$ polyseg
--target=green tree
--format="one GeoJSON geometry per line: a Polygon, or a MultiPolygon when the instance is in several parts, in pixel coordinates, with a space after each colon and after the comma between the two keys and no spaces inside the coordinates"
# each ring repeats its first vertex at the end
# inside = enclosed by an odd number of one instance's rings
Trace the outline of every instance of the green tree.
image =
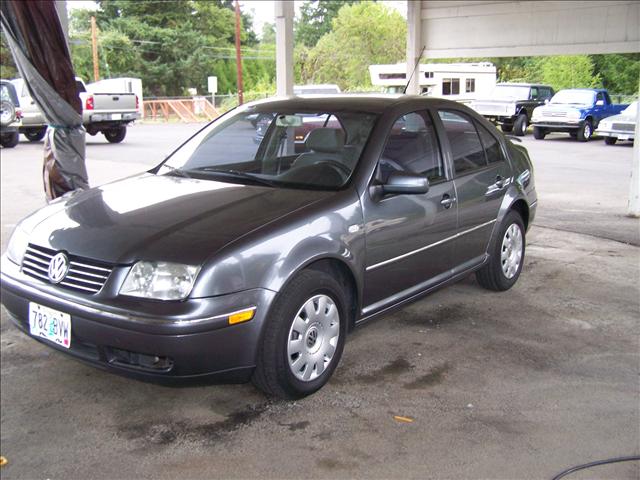
{"type": "Polygon", "coordinates": [[[363,2],[343,6],[333,21],[333,30],[321,38],[317,44],[309,53],[308,66],[303,69],[303,80],[321,83],[336,83],[343,89],[352,89],[356,87],[371,87],[370,77],[368,67],[372,64],[403,62],[405,56],[406,22],[400,14],[380,3],[363,2]]]}
{"type": "Polygon", "coordinates": [[[308,0],[303,3],[300,10],[300,18],[296,20],[294,27],[296,43],[300,43],[308,47],[314,47],[320,39],[323,36],[331,31],[333,19],[337,16],[340,9],[346,4],[352,4],[352,1],[336,0],[308,0]]]}
{"type": "Polygon", "coordinates": [[[602,82],[600,76],[594,72],[594,64],[590,57],[586,55],[560,55],[556,56],[541,57],[536,61],[532,63],[528,76],[530,81],[538,81],[552,86],[556,91],[567,88],[592,88],[601,86],[602,82]]]}
{"type": "Polygon", "coordinates": [[[10,50],[6,42],[4,34],[4,30],[2,30],[2,34],[0,36],[0,76],[4,79],[8,79],[13,78],[18,76],[18,72],[16,67],[10,50]]]}
{"type": "Polygon", "coordinates": [[[595,55],[590,56],[595,66],[595,71],[601,77],[604,88],[606,88],[612,93],[631,95],[637,95],[639,90],[640,70],[640,53],[632,53],[630,54],[617,54],[595,55]]]}

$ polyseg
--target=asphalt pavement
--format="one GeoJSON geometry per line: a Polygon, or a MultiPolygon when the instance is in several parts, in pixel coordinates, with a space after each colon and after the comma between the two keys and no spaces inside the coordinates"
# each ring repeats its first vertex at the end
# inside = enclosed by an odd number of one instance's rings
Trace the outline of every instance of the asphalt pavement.
{"type": "MultiPolygon", "coordinates": [[[[525,268],[515,288],[503,294],[484,291],[471,277],[354,331],[347,341],[342,361],[330,383],[314,396],[295,402],[272,401],[249,385],[216,385],[170,388],[128,379],[83,365],[26,337],[13,327],[3,309],[0,322],[1,408],[0,454],[9,460],[0,472],[2,479],[64,478],[69,479],[102,478],[425,478],[478,479],[548,478],[570,466],[604,458],[640,453],[640,415],[638,378],[640,326],[640,223],[625,215],[632,151],[629,143],[607,147],[601,139],[582,144],[561,135],[550,135],[542,142],[526,136],[524,143],[534,160],[539,202],[538,215],[528,235],[525,268]]],[[[109,145],[101,136],[88,137],[87,158],[92,186],[147,170],[197,130],[199,125],[159,124],[133,126],[123,144],[109,145]]],[[[42,143],[30,144],[23,139],[17,147],[0,151],[2,250],[15,223],[45,202],[41,181],[42,143]]],[[[604,466],[566,478],[596,478],[639,479],[640,462],[604,466]]]]}

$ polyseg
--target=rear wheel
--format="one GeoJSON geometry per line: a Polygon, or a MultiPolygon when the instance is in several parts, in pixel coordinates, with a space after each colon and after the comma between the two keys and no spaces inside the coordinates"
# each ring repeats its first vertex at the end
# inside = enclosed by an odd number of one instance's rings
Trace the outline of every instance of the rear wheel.
{"type": "Polygon", "coordinates": [[[344,346],[347,327],[347,301],[340,283],[328,274],[313,270],[305,270],[297,275],[277,297],[269,314],[258,353],[256,369],[252,378],[254,385],[269,395],[287,399],[299,398],[312,394],[326,384],[339,362],[344,346]]]}
{"type": "Polygon", "coordinates": [[[9,100],[5,100],[0,102],[0,122],[1,126],[6,126],[10,124],[15,121],[16,117],[16,111],[15,107],[12,102],[8,101],[9,100]]]}
{"type": "Polygon", "coordinates": [[[591,121],[587,119],[583,123],[579,128],[577,132],[577,137],[578,141],[583,142],[587,142],[591,137],[593,132],[592,127],[591,121]]]}
{"type": "Polygon", "coordinates": [[[516,136],[525,136],[526,134],[527,129],[528,125],[526,113],[525,115],[524,113],[519,115],[514,124],[514,131],[516,136]]]}
{"type": "Polygon", "coordinates": [[[544,139],[547,134],[547,133],[546,129],[542,128],[543,127],[534,126],[533,133],[535,139],[540,140],[544,139]]]}
{"type": "Polygon", "coordinates": [[[24,134],[27,139],[31,142],[35,142],[39,141],[43,139],[46,133],[46,128],[42,128],[40,129],[31,129],[27,130],[24,134]]]}
{"type": "Polygon", "coordinates": [[[14,148],[19,142],[19,133],[17,132],[11,132],[13,133],[3,134],[0,138],[0,144],[2,147],[9,148],[14,148]]]}
{"type": "Polygon", "coordinates": [[[478,283],[485,288],[496,291],[505,291],[512,287],[516,282],[523,267],[525,250],[525,228],[520,214],[512,210],[506,215],[499,228],[497,238],[487,264],[475,273],[478,283]]]}
{"type": "Polygon", "coordinates": [[[617,137],[605,137],[605,143],[608,145],[615,145],[617,141],[617,137]]]}
{"type": "Polygon", "coordinates": [[[126,135],[126,126],[121,126],[119,127],[111,128],[111,129],[103,131],[103,133],[108,142],[113,143],[119,143],[123,141],[126,135]]]}

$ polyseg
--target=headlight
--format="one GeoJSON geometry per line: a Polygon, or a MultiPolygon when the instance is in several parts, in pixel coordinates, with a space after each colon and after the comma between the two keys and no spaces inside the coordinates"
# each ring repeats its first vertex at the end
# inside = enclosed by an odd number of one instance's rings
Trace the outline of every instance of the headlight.
{"type": "Polygon", "coordinates": [[[538,107],[534,109],[532,114],[531,121],[533,121],[538,120],[541,115],[541,110],[540,112],[539,107],[538,107]]]}
{"type": "Polygon", "coordinates": [[[7,257],[13,262],[19,265],[22,263],[23,257],[25,253],[28,246],[29,240],[28,234],[18,225],[15,229],[9,241],[7,252],[7,257]]]}
{"type": "Polygon", "coordinates": [[[142,261],[137,263],[131,268],[120,290],[120,294],[139,297],[163,300],[181,300],[188,296],[193,286],[199,267],[166,262],[150,262],[142,261]]]}
{"type": "Polygon", "coordinates": [[[579,110],[569,110],[567,116],[570,119],[576,120],[581,118],[582,114],[579,110]]]}
{"type": "Polygon", "coordinates": [[[611,123],[603,122],[601,122],[598,127],[599,129],[606,130],[610,130],[611,128],[611,123]]]}

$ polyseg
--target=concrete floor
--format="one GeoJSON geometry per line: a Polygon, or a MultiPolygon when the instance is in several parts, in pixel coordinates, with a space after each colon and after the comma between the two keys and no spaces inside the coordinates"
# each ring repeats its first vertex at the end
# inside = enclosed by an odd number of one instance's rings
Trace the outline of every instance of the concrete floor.
{"type": "MultiPolygon", "coordinates": [[[[357,330],[348,340],[342,362],[329,384],[312,397],[294,403],[269,400],[249,385],[170,388],[130,380],[80,364],[16,332],[3,309],[1,319],[1,453],[9,462],[1,471],[2,478],[417,478],[549,478],[569,466],[610,457],[640,453],[639,360],[640,273],[639,222],[624,216],[631,158],[630,145],[605,146],[601,139],[583,145],[556,135],[542,142],[527,137],[524,142],[535,162],[540,203],[538,216],[528,238],[525,268],[517,286],[502,295],[482,290],[472,277],[357,330]],[[413,423],[399,423],[394,415],[413,418],[413,423]]],[[[88,167],[94,185],[149,168],[196,129],[195,125],[137,125],[122,145],[109,145],[100,137],[88,138],[88,167]]],[[[12,150],[1,151],[2,251],[14,223],[44,202],[40,180],[42,145],[22,143],[12,150]]],[[[640,462],[599,467],[567,478],[640,478],[640,462]]]]}

